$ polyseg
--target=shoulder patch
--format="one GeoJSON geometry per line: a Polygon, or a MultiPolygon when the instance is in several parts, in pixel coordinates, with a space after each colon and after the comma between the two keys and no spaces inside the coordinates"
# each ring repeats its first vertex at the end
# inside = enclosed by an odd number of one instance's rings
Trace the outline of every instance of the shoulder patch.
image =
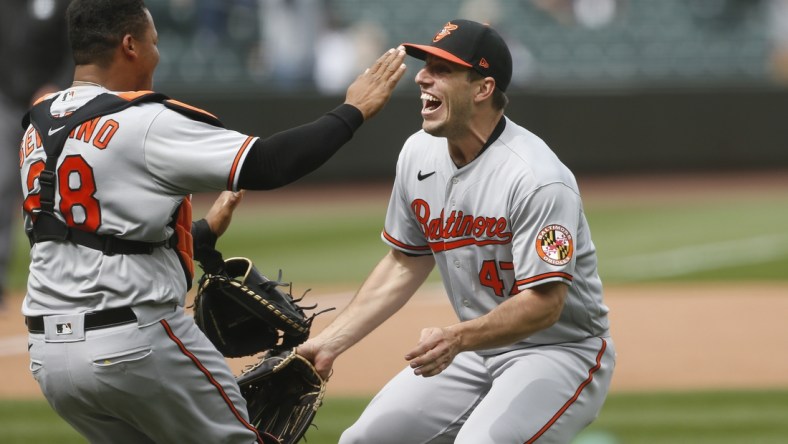
{"type": "Polygon", "coordinates": [[[564,226],[552,224],[547,226],[540,230],[537,236],[535,244],[536,252],[542,260],[552,265],[560,266],[568,263],[572,260],[574,246],[573,243],[573,238],[570,232],[564,226]]]}

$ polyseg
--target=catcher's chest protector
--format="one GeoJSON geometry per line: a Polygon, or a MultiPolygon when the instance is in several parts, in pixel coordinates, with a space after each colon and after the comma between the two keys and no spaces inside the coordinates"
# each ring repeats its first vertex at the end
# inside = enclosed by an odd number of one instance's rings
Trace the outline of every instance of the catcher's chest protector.
{"type": "Polygon", "coordinates": [[[45,165],[38,177],[40,188],[40,212],[33,216],[33,228],[28,234],[31,244],[53,240],[68,240],[83,246],[101,251],[108,255],[119,254],[151,254],[155,248],[166,246],[175,248],[184,271],[189,289],[194,275],[193,262],[193,249],[191,235],[191,204],[189,196],[185,197],[173,216],[171,226],[174,230],[173,236],[164,242],[148,242],[129,240],[95,233],[95,229],[67,225],[55,216],[55,184],[58,179],[56,172],[58,160],[66,141],[76,127],[84,123],[105,115],[116,113],[129,107],[148,102],[158,102],[188,117],[221,127],[221,122],[214,117],[170,99],[166,95],[150,92],[140,92],[132,95],[129,99],[113,94],[106,93],[98,96],[67,116],[55,117],[50,114],[51,103],[60,96],[58,95],[35,105],[23,119],[22,125],[25,130],[29,124],[33,126],[41,140],[47,156],[45,165]]]}

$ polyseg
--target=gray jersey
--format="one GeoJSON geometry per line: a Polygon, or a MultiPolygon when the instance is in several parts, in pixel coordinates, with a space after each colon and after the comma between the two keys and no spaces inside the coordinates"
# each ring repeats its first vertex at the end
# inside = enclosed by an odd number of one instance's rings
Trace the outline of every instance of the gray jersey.
{"type": "Polygon", "coordinates": [[[409,254],[433,254],[452,304],[460,320],[474,319],[489,312],[508,298],[525,289],[551,281],[558,281],[571,285],[560,320],[551,327],[510,346],[482,352],[487,355],[539,344],[552,344],[608,335],[608,309],[603,303],[601,282],[598,275],[594,244],[591,240],[575,178],[541,139],[507,119],[504,131],[476,160],[458,169],[448,154],[447,141],[420,131],[407,140],[399,157],[394,186],[388,209],[382,239],[392,247],[409,254]]]}
{"type": "MultiPolygon", "coordinates": [[[[71,226],[125,239],[152,242],[167,240],[173,231],[168,225],[175,210],[190,193],[204,191],[236,190],[240,166],[255,138],[190,119],[158,103],[146,103],[83,123],[72,131],[58,160],[55,207],[57,216],[71,226]]],[[[27,293],[22,312],[28,316],[69,313],[137,305],[148,302],[183,305],[186,290],[186,284],[176,251],[169,248],[159,248],[150,255],[105,255],[99,251],[67,242],[40,242],[32,247],[27,293]]],[[[40,207],[38,177],[47,157],[34,128],[29,126],[19,149],[26,227],[31,225],[30,213],[36,213],[40,207]]],[[[109,92],[101,87],[82,86],[60,91],[51,108],[52,114],[60,116],[74,111],[99,94],[109,92]]]]}

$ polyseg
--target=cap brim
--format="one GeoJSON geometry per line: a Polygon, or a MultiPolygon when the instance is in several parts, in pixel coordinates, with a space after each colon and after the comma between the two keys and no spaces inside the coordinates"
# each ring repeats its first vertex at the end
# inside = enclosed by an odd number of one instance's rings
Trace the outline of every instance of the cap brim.
{"type": "Polygon", "coordinates": [[[425,60],[428,54],[469,68],[474,66],[466,62],[447,51],[433,46],[412,44],[408,43],[403,43],[402,46],[404,46],[407,54],[418,59],[425,60]]]}

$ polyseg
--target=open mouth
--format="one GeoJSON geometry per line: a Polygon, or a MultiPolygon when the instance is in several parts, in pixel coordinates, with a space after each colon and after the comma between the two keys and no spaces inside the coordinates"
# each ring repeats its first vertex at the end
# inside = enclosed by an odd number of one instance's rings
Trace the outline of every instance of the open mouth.
{"type": "Polygon", "coordinates": [[[441,106],[442,102],[437,98],[427,93],[422,93],[420,98],[423,102],[423,112],[433,112],[441,106]]]}

